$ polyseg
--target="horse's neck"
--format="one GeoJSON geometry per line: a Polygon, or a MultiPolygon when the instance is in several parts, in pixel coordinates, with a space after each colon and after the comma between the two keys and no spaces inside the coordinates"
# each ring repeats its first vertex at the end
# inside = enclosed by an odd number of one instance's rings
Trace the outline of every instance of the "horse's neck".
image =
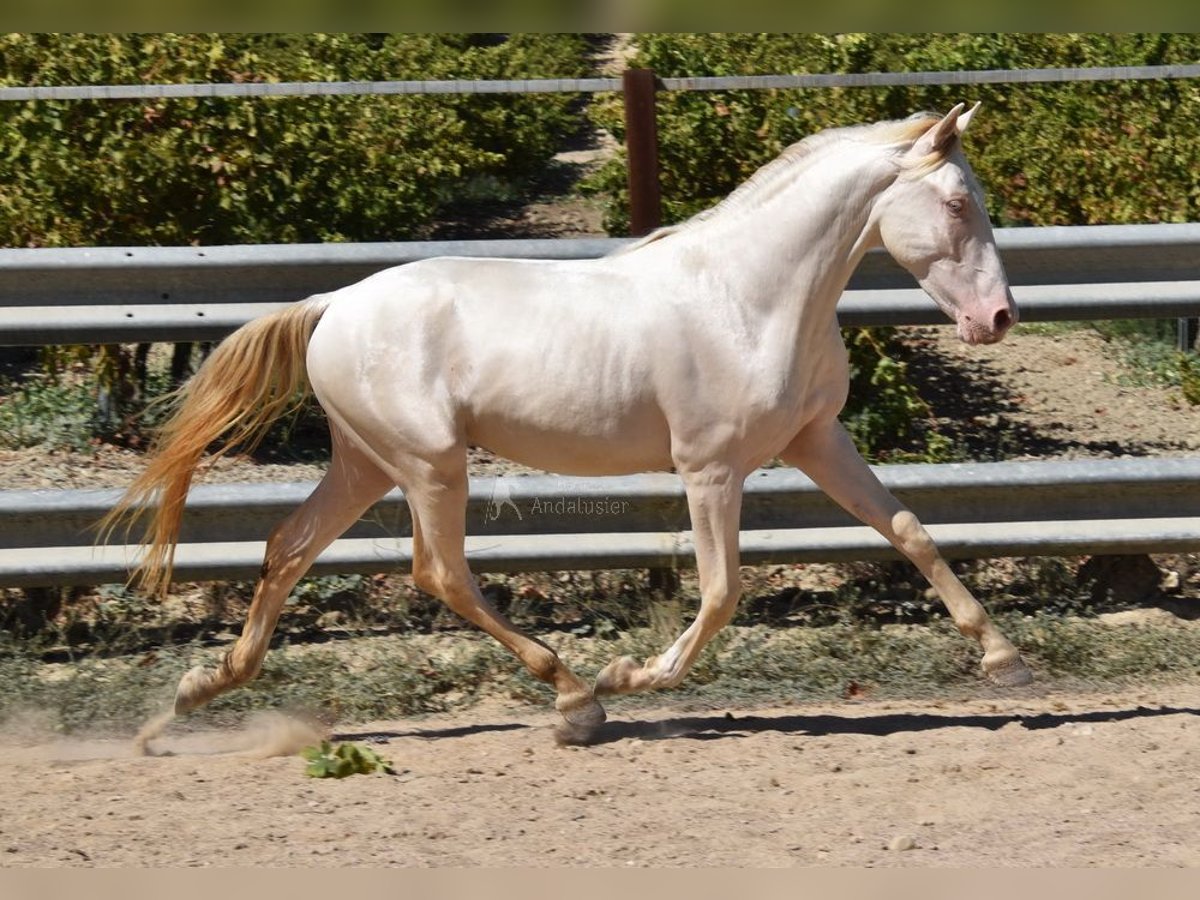
{"type": "Polygon", "coordinates": [[[837,300],[864,253],[878,241],[871,231],[871,217],[874,199],[895,179],[896,169],[880,152],[861,151],[847,160],[838,158],[832,154],[800,168],[791,180],[774,186],[763,198],[750,197],[739,207],[718,213],[696,230],[696,237],[729,261],[731,272],[737,272],[739,303],[752,304],[773,317],[783,309],[819,324],[833,319],[837,300]]]}

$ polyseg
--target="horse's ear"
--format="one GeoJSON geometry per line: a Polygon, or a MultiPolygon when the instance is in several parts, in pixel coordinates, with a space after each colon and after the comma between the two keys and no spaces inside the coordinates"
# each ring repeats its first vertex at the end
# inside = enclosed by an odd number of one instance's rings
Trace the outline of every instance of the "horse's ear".
{"type": "MultiPolygon", "coordinates": [[[[910,152],[912,156],[919,159],[933,155],[944,156],[967,125],[959,125],[965,104],[959,103],[915,142],[910,152]]],[[[974,108],[966,116],[968,124],[974,108]]]]}
{"type": "Polygon", "coordinates": [[[974,116],[981,106],[981,101],[975,103],[972,108],[959,115],[956,122],[956,128],[960,137],[967,129],[974,116]]]}

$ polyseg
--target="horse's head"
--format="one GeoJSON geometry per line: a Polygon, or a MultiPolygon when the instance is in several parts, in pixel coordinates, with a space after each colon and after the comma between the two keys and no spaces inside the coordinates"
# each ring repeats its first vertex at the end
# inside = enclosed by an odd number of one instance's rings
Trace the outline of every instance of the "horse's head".
{"type": "Polygon", "coordinates": [[[960,140],[979,105],[966,112],[961,103],[919,137],[900,157],[901,176],[881,195],[876,206],[876,220],[882,242],[890,254],[911,273],[945,313],[957,322],[959,338],[971,344],[999,342],[1017,319],[1017,311],[994,240],[981,189],[961,151],[960,140]]]}

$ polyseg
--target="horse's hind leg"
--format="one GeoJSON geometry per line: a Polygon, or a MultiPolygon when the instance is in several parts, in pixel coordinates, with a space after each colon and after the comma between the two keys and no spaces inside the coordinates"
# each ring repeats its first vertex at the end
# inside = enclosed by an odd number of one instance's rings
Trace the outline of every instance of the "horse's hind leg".
{"type": "Polygon", "coordinates": [[[268,540],[263,566],[242,634],[214,668],[197,667],[185,673],[176,692],[175,713],[181,714],[204,704],[219,694],[250,680],[259,672],[283,604],[289,592],[324,548],[339,536],[375,502],[394,486],[394,482],[331,424],[333,453],[329,469],[313,493],[273,531],[268,540]]]}
{"type": "Polygon", "coordinates": [[[452,611],[489,634],[516,656],[536,678],[553,686],[557,694],[556,709],[576,732],[567,736],[585,740],[589,730],[602,724],[605,718],[604,710],[594,699],[590,686],[570,670],[549,646],[522,633],[484,598],[465,558],[464,549],[468,484],[464,458],[440,467],[430,466],[416,478],[409,472],[405,486],[414,524],[413,555],[413,580],[419,588],[443,600],[452,611]]]}
{"type": "Polygon", "coordinates": [[[982,666],[991,681],[1007,687],[1030,683],[1032,676],[1016,649],[992,622],[983,608],[952,571],[917,518],[887,491],[859,455],[850,437],[837,421],[811,424],[797,436],[781,456],[782,460],[803,470],[828,495],[852,514],[878,531],[915,564],[941,597],[956,625],[962,633],[978,640],[984,651],[982,666]]]}

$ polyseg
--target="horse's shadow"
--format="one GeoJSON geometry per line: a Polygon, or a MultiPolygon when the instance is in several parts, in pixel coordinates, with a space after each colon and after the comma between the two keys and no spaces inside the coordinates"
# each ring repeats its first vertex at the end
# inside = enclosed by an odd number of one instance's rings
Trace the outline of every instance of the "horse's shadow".
{"type": "MultiPolygon", "coordinates": [[[[1172,715],[1200,716],[1200,709],[1192,708],[1139,706],[1131,709],[1073,713],[939,715],[926,713],[885,713],[877,715],[795,714],[772,716],[722,714],[709,716],[691,716],[652,720],[611,721],[585,735],[562,735],[563,742],[594,746],[626,740],[695,740],[702,741],[745,738],[756,734],[773,733],[817,738],[846,735],[883,737],[953,728],[980,728],[993,731],[1015,724],[1032,731],[1056,728],[1064,725],[1129,721],[1172,715]]],[[[383,742],[401,738],[416,738],[424,740],[446,740],[493,732],[522,730],[539,726],[517,723],[497,723],[457,727],[347,733],[335,735],[338,740],[383,742]]]]}
{"type": "Polygon", "coordinates": [[[978,357],[961,357],[945,352],[919,330],[910,330],[902,356],[911,384],[929,407],[939,432],[963,459],[977,462],[1006,460],[1018,456],[1046,458],[1075,454],[1094,456],[1152,455],[1189,450],[1184,440],[1140,440],[1135,434],[1118,442],[1110,439],[1080,437],[1067,421],[1031,422],[1025,419],[1027,399],[1013,393],[1012,381],[993,363],[978,357]]]}

